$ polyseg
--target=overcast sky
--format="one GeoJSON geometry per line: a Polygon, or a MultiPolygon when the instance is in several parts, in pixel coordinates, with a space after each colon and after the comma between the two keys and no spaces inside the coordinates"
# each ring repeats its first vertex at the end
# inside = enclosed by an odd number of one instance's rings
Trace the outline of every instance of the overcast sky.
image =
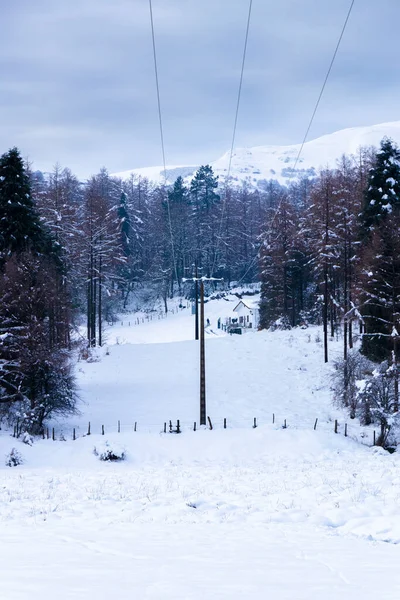
{"type": "MultiPolygon", "coordinates": [[[[50,170],[56,162],[69,167],[82,178],[106,166],[110,172],[162,164],[159,136],[148,0],[14,0],[0,4],[0,93],[1,153],[16,144],[38,169],[50,170]]],[[[153,0],[167,164],[200,164],[214,160],[230,148],[249,0],[153,0]]],[[[351,0],[254,0],[236,141],[236,146],[299,143],[303,136],[330,61],[351,0]]],[[[308,139],[346,127],[400,120],[400,85],[398,35],[400,0],[356,0],[338,56],[308,139]]]]}

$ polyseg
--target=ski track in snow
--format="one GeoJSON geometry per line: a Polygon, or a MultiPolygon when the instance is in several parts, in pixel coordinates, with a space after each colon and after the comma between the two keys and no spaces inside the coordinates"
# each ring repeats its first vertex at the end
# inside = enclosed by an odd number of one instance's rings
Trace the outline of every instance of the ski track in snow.
{"type": "MultiPolygon", "coordinates": [[[[108,330],[108,347],[99,352],[99,362],[78,362],[78,378],[84,402],[79,416],[54,422],[57,432],[63,431],[68,441],[37,440],[31,448],[1,431],[0,451],[4,456],[14,446],[23,454],[24,464],[12,470],[0,464],[1,599],[12,600],[41,597],[49,591],[61,599],[157,598],[168,599],[219,599],[272,598],[301,600],[351,598],[395,600],[400,596],[400,513],[399,457],[369,446],[372,431],[360,429],[357,423],[348,421],[350,438],[343,435],[344,413],[332,407],[329,375],[332,367],[323,365],[319,329],[251,333],[241,336],[228,336],[216,328],[217,317],[224,317],[237,300],[234,296],[229,303],[213,301],[206,304],[206,316],[211,322],[206,345],[207,367],[207,412],[213,420],[214,430],[191,430],[198,417],[198,343],[193,340],[193,318],[187,309],[167,318],[131,327],[116,325],[108,330]],[[120,463],[101,463],[92,450],[106,441],[126,448],[127,459],[120,463]],[[162,434],[163,422],[180,418],[183,430],[181,435],[162,434]],[[333,419],[339,419],[339,435],[333,433],[333,419]],[[90,419],[93,435],[83,437],[90,419]],[[70,439],[73,426],[79,437],[75,442],[70,439]],[[105,425],[106,436],[100,436],[101,425],[105,425]],[[123,431],[116,433],[118,418],[123,431]],[[226,416],[229,429],[221,427],[226,416]],[[259,426],[252,429],[254,416],[259,426]],[[132,432],[135,420],[139,431],[132,432]],[[281,428],[285,418],[289,427],[281,428]]],[[[341,352],[340,341],[330,343],[333,357],[341,352]]]]}

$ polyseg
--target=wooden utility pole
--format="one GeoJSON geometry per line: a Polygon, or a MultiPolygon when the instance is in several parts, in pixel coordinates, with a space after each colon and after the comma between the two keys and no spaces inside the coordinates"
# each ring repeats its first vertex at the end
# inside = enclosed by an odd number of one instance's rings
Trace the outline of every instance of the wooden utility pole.
{"type": "Polygon", "coordinates": [[[198,271],[197,264],[196,262],[195,273],[195,340],[199,340],[199,315],[198,296],[199,292],[198,281],[198,271]]]}
{"type": "Polygon", "coordinates": [[[398,412],[399,408],[399,380],[398,369],[397,354],[398,334],[395,326],[393,326],[392,334],[393,342],[393,359],[392,359],[394,371],[394,395],[393,412],[398,412]]]}
{"type": "MultiPolygon", "coordinates": [[[[206,397],[205,374],[205,338],[204,315],[204,283],[201,279],[200,286],[200,425],[206,425],[206,397]]],[[[197,297],[196,299],[196,306],[197,304],[197,297]]]]}
{"type": "Polygon", "coordinates": [[[99,346],[102,346],[102,268],[101,241],[100,237],[100,249],[99,262],[98,285],[98,342],[99,346]]]}
{"type": "MultiPolygon", "coordinates": [[[[189,279],[184,278],[182,281],[195,281],[196,297],[196,319],[195,332],[197,336],[196,339],[199,339],[198,322],[198,300],[197,296],[198,284],[200,281],[200,425],[206,425],[206,395],[205,372],[205,330],[204,307],[204,281],[221,281],[223,280],[211,277],[201,277],[197,277],[189,279]]],[[[196,276],[197,274],[197,266],[196,268],[196,276]]]]}

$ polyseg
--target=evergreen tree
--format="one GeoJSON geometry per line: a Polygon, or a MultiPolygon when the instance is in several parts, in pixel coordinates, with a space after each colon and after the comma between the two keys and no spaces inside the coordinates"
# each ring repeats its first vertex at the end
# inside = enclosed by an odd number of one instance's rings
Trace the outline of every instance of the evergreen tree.
{"type": "Polygon", "coordinates": [[[389,138],[384,138],[381,143],[381,147],[376,156],[376,165],[370,170],[363,211],[361,217],[364,234],[368,235],[389,215],[395,210],[399,210],[400,198],[400,150],[389,138]]]}
{"type": "Polygon", "coordinates": [[[217,237],[220,227],[219,212],[217,209],[221,197],[215,191],[218,186],[218,177],[214,175],[213,171],[211,166],[207,165],[199,168],[191,182],[190,189],[192,200],[193,214],[192,212],[193,223],[193,227],[195,234],[195,259],[199,268],[203,275],[211,276],[213,266],[217,261],[217,237]]]}
{"type": "Polygon", "coordinates": [[[17,148],[13,148],[0,157],[0,256],[3,260],[14,252],[19,253],[31,248],[37,251],[43,248],[44,239],[40,225],[38,214],[32,199],[29,179],[24,168],[23,161],[17,148]]]}
{"type": "Polygon", "coordinates": [[[0,206],[2,238],[1,242],[2,258],[0,273],[0,403],[2,407],[1,416],[5,416],[10,420],[22,416],[24,428],[37,433],[42,427],[44,418],[57,410],[67,412],[73,409],[76,401],[74,384],[67,350],[69,346],[69,300],[64,285],[64,267],[60,250],[61,246],[43,226],[31,194],[30,181],[17,149],[13,149],[0,158],[0,206]]]}
{"type": "Polygon", "coordinates": [[[210,165],[206,165],[199,168],[191,182],[190,190],[194,200],[194,209],[198,212],[204,211],[208,213],[216,202],[220,201],[220,196],[215,191],[218,187],[218,176],[214,175],[212,167],[210,165]]]}
{"type": "Polygon", "coordinates": [[[393,352],[397,361],[397,336],[392,335],[393,330],[399,331],[400,298],[400,151],[389,139],[384,139],[381,144],[381,150],[377,153],[375,166],[371,169],[361,218],[363,241],[361,269],[362,267],[362,314],[366,325],[362,343],[362,352],[369,358],[376,361],[388,360],[393,352]]]}
{"type": "Polygon", "coordinates": [[[376,361],[388,360],[394,351],[396,360],[398,352],[396,346],[398,334],[393,337],[393,331],[400,331],[400,215],[391,214],[373,233],[372,237],[367,247],[363,251],[361,280],[362,286],[362,298],[363,302],[361,310],[365,325],[365,329],[362,341],[362,352],[370,359],[376,361]]]}

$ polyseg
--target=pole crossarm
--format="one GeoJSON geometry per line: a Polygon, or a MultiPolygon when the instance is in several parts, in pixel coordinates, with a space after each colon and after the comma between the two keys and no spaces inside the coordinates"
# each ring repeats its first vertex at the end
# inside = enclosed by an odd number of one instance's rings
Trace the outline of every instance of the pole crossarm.
{"type": "Polygon", "coordinates": [[[182,278],[182,282],[188,282],[193,281],[191,282],[200,281],[224,281],[224,278],[207,277],[203,276],[205,277],[196,277],[186,278],[182,278]]]}

